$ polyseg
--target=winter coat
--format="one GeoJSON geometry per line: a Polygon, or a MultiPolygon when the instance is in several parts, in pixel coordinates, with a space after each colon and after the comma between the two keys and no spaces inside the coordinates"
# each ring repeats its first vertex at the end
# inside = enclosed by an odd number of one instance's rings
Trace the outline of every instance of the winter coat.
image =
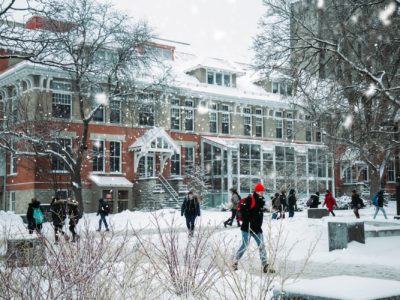
{"type": "Polygon", "coordinates": [[[280,196],[280,203],[282,207],[282,208],[284,211],[287,206],[287,198],[285,194],[286,193],[282,193],[280,196]]]}
{"type": "Polygon", "coordinates": [[[108,216],[110,209],[109,205],[103,198],[99,203],[97,215],[108,216]]]}
{"type": "Polygon", "coordinates": [[[255,205],[253,209],[251,207],[252,200],[250,194],[246,199],[244,203],[242,204],[241,209],[242,220],[241,231],[249,231],[249,229],[256,234],[262,233],[263,214],[265,202],[263,197],[260,196],[254,191],[253,196],[255,200],[255,205]]]}
{"type": "Polygon", "coordinates": [[[378,207],[383,207],[384,205],[384,199],[383,192],[379,192],[378,195],[378,207]]]}
{"type": "Polygon", "coordinates": [[[70,225],[75,225],[78,223],[80,216],[78,204],[78,202],[74,201],[68,201],[68,215],[70,219],[70,225]]]}
{"type": "Polygon", "coordinates": [[[196,216],[200,216],[200,205],[197,197],[195,196],[191,199],[190,200],[188,196],[186,196],[182,204],[181,209],[181,216],[185,215],[185,217],[196,216]]]}
{"type": "Polygon", "coordinates": [[[325,195],[325,199],[323,205],[323,206],[327,205],[326,206],[330,212],[331,211],[332,211],[335,205],[336,205],[336,201],[333,197],[331,192],[330,192],[325,195]]]}
{"type": "Polygon", "coordinates": [[[36,224],[35,220],[33,216],[34,208],[40,208],[40,209],[44,215],[43,207],[42,209],[40,201],[36,201],[32,203],[29,203],[27,212],[26,216],[27,216],[28,225],[28,229],[34,230],[33,229],[35,228],[36,224]]]}
{"type": "Polygon", "coordinates": [[[294,210],[296,205],[297,199],[294,193],[293,193],[289,195],[288,200],[288,209],[292,211],[294,210]]]}
{"type": "Polygon", "coordinates": [[[230,200],[232,204],[231,210],[237,210],[239,204],[241,199],[238,193],[236,192],[235,191],[232,195],[231,200],[230,200]]]}
{"type": "Polygon", "coordinates": [[[351,206],[351,208],[361,208],[363,204],[363,203],[361,199],[358,194],[353,194],[351,198],[352,199],[350,204],[351,206]]]}
{"type": "Polygon", "coordinates": [[[50,212],[51,210],[53,225],[56,226],[61,226],[63,225],[66,218],[66,200],[55,200],[51,205],[50,212]]]}
{"type": "Polygon", "coordinates": [[[279,211],[281,207],[280,198],[278,195],[276,198],[275,196],[272,200],[272,209],[275,211],[279,211]]]}
{"type": "Polygon", "coordinates": [[[312,203],[310,207],[311,208],[318,208],[319,204],[321,204],[321,202],[319,200],[319,196],[316,194],[314,194],[309,197],[312,199],[312,203]]]}

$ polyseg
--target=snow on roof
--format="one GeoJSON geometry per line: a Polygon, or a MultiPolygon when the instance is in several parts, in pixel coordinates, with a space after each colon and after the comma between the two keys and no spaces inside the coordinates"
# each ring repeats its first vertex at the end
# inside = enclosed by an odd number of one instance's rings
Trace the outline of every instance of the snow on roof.
{"type": "Polygon", "coordinates": [[[202,139],[218,147],[222,147],[225,149],[238,149],[240,144],[252,144],[261,145],[264,151],[273,151],[274,147],[275,146],[290,147],[294,147],[295,151],[299,153],[307,153],[308,149],[322,148],[326,148],[326,146],[322,145],[309,144],[299,143],[286,142],[274,141],[268,141],[256,139],[231,138],[223,137],[225,138],[210,136],[203,136],[202,139]]]}
{"type": "Polygon", "coordinates": [[[133,183],[124,177],[116,176],[105,176],[93,175],[93,174],[89,176],[90,180],[95,183],[98,187],[117,187],[129,188],[133,187],[133,183]]]}
{"type": "Polygon", "coordinates": [[[238,67],[234,62],[227,60],[220,59],[216,58],[212,58],[204,57],[198,56],[200,57],[196,57],[196,59],[191,62],[192,65],[185,70],[185,72],[189,72],[200,68],[211,69],[216,71],[232,73],[237,75],[240,76],[245,75],[245,72],[239,68],[238,67]]]}
{"type": "Polygon", "coordinates": [[[133,143],[127,148],[133,151],[147,153],[152,151],[155,152],[170,152],[180,153],[180,149],[173,140],[166,132],[163,128],[159,127],[155,127],[147,131],[133,143]]]}

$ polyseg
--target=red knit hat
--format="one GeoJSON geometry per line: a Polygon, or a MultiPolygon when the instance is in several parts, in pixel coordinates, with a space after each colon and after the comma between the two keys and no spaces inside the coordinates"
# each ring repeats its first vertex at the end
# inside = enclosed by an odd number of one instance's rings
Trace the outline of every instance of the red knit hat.
{"type": "Polygon", "coordinates": [[[262,183],[258,182],[260,183],[257,183],[254,189],[255,192],[264,192],[265,190],[264,185],[263,187],[262,183]]]}

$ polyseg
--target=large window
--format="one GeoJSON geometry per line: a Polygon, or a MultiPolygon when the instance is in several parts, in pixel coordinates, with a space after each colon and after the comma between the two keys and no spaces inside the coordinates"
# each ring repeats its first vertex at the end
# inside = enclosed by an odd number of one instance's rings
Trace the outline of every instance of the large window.
{"type": "Polygon", "coordinates": [[[121,101],[117,100],[114,100],[110,101],[110,123],[121,123],[121,101]]]}
{"type": "Polygon", "coordinates": [[[255,133],[257,137],[262,137],[263,133],[263,118],[261,117],[256,117],[256,131],[255,133]]]}
{"type": "Polygon", "coordinates": [[[217,133],[217,127],[218,129],[217,122],[217,113],[215,112],[210,112],[209,117],[209,129],[210,133],[217,133]]]}
{"type": "Polygon", "coordinates": [[[154,126],[154,109],[152,104],[147,104],[149,105],[141,105],[139,108],[139,125],[146,126],[154,126]]]}
{"type": "Polygon", "coordinates": [[[393,182],[395,182],[396,177],[395,174],[395,162],[396,161],[392,160],[388,163],[387,171],[388,175],[388,181],[393,182]]]}
{"type": "Polygon", "coordinates": [[[96,122],[104,122],[105,116],[105,109],[103,105],[99,107],[96,111],[93,116],[93,121],[96,122]]]}
{"type": "Polygon", "coordinates": [[[112,142],[114,141],[110,142],[110,172],[121,172],[121,143],[119,142],[112,142]]]}
{"type": "MultiPolygon", "coordinates": [[[[71,139],[64,138],[62,139],[58,139],[59,144],[60,145],[56,147],[55,146],[54,151],[63,155],[62,152],[66,152],[71,155],[71,139]]],[[[52,170],[55,171],[60,172],[64,172],[68,170],[63,160],[56,156],[52,156],[52,170]]]]}
{"type": "Polygon", "coordinates": [[[229,113],[222,113],[221,120],[221,126],[222,124],[221,132],[224,134],[229,134],[230,132],[230,117],[229,113]]]}
{"type": "Polygon", "coordinates": [[[185,155],[184,160],[185,158],[185,171],[186,173],[190,173],[194,171],[195,162],[194,149],[193,147],[185,147],[181,148],[184,150],[185,155]]]}
{"type": "Polygon", "coordinates": [[[144,178],[153,177],[155,176],[155,166],[154,155],[148,155],[140,158],[138,166],[138,171],[140,178],[144,178]]]}
{"type": "Polygon", "coordinates": [[[53,91],[52,98],[52,116],[56,118],[69,119],[71,118],[72,104],[71,88],[71,84],[64,82],[51,81],[50,87],[53,91]]]}
{"type": "Polygon", "coordinates": [[[194,107],[193,101],[189,100],[186,100],[185,103],[185,130],[188,131],[193,131],[194,129],[194,112],[193,105],[194,107]]]}
{"type": "Polygon", "coordinates": [[[211,70],[207,70],[207,83],[210,84],[211,84],[230,87],[232,86],[232,75],[228,73],[216,72],[211,70]]]}
{"type": "Polygon", "coordinates": [[[104,157],[104,141],[94,141],[93,146],[93,171],[96,172],[104,172],[104,157]]]}
{"type": "Polygon", "coordinates": [[[294,124],[293,117],[293,113],[287,113],[287,124],[286,122],[287,128],[287,139],[292,139],[294,138],[293,131],[294,124]]]}
{"type": "Polygon", "coordinates": [[[17,172],[17,156],[15,154],[11,152],[10,155],[10,165],[9,174],[16,174],[17,172]]]}
{"type": "Polygon", "coordinates": [[[9,194],[9,206],[8,210],[11,211],[15,212],[16,208],[16,196],[15,191],[11,191],[9,194]]]}
{"type": "Polygon", "coordinates": [[[244,128],[244,133],[242,133],[246,136],[250,136],[251,134],[251,109],[249,108],[243,108],[244,120],[243,118],[244,128]]]}
{"type": "Polygon", "coordinates": [[[178,154],[173,154],[171,158],[171,175],[179,175],[181,174],[180,170],[180,166],[181,162],[180,159],[180,155],[178,154]]]}
{"type": "Polygon", "coordinates": [[[275,112],[275,120],[276,134],[276,138],[283,138],[283,125],[282,112],[275,112]]]}
{"type": "Polygon", "coordinates": [[[52,116],[56,118],[69,119],[71,118],[71,108],[72,104],[71,99],[71,95],[69,94],[65,94],[57,93],[53,92],[52,97],[52,116]]]}
{"type": "Polygon", "coordinates": [[[180,130],[180,109],[178,108],[173,107],[172,109],[171,107],[171,130],[180,130]]]}

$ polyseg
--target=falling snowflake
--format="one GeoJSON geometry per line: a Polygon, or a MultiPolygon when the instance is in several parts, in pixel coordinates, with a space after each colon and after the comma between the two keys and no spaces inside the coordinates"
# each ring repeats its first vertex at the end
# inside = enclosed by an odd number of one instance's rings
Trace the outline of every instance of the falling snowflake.
{"type": "Polygon", "coordinates": [[[325,6],[324,0],[318,0],[317,5],[317,6],[319,9],[323,9],[325,6]]]}
{"type": "Polygon", "coordinates": [[[347,129],[349,129],[351,126],[353,122],[353,117],[350,115],[348,115],[345,120],[343,124],[343,126],[347,129]]]}
{"type": "Polygon", "coordinates": [[[220,40],[224,38],[226,34],[225,32],[220,30],[215,30],[217,31],[214,31],[213,37],[215,41],[216,41],[220,40]]]}
{"type": "Polygon", "coordinates": [[[395,11],[396,9],[396,5],[392,2],[384,8],[379,14],[379,18],[383,24],[383,25],[387,26],[391,24],[391,20],[389,19],[395,11]]]}
{"type": "Polygon", "coordinates": [[[364,96],[371,97],[375,94],[377,89],[375,84],[370,84],[369,88],[368,89],[364,94],[366,95],[364,96]]]}

